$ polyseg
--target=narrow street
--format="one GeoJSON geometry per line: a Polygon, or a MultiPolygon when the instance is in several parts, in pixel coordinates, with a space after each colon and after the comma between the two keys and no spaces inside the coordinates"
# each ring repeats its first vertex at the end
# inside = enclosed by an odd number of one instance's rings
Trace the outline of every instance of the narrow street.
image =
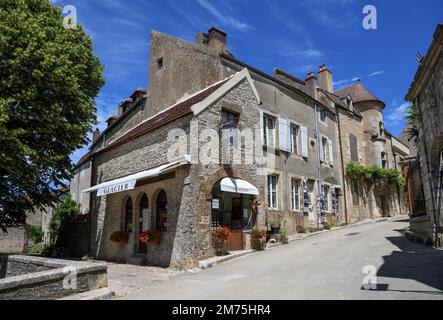
{"type": "Polygon", "coordinates": [[[208,270],[178,276],[164,282],[152,284],[150,288],[131,293],[124,299],[201,299],[205,300],[218,299],[354,299],[443,299],[443,251],[411,242],[405,239],[399,231],[408,226],[408,222],[403,218],[383,222],[371,223],[321,234],[232,261],[208,270]],[[373,265],[377,271],[377,290],[362,290],[363,279],[368,275],[363,273],[364,267],[373,265]]]}

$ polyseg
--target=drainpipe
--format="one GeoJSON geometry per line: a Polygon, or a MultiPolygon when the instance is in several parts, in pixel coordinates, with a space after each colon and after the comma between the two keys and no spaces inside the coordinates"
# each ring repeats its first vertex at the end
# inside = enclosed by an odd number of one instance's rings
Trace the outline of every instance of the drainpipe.
{"type": "Polygon", "coordinates": [[[344,206],[345,220],[346,226],[348,223],[348,215],[347,196],[347,192],[345,176],[345,167],[343,157],[343,149],[341,133],[341,128],[339,116],[339,111],[337,106],[336,104],[335,108],[337,116],[337,122],[339,139],[340,149],[341,162],[342,170],[342,177],[343,185],[344,191],[343,189],[344,201],[344,206]]]}
{"type": "Polygon", "coordinates": [[[320,157],[321,147],[319,130],[318,123],[318,106],[314,99],[313,104],[314,102],[315,131],[315,135],[317,147],[317,169],[318,191],[317,202],[318,228],[322,230],[323,224],[322,213],[322,209],[319,205],[319,200],[318,202],[319,196],[322,200],[322,191],[321,166],[320,157]]]}

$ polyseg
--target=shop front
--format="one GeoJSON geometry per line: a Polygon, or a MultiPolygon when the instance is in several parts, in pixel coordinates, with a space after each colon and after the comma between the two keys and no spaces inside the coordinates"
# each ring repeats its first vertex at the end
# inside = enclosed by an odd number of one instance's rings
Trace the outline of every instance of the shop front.
{"type": "Polygon", "coordinates": [[[233,232],[227,243],[227,251],[245,250],[250,246],[247,240],[247,232],[253,229],[256,224],[257,216],[257,203],[256,198],[259,194],[258,189],[247,181],[228,177],[221,180],[214,185],[212,192],[212,201],[211,206],[212,222],[211,224],[212,228],[223,227],[227,227],[233,232]]]}

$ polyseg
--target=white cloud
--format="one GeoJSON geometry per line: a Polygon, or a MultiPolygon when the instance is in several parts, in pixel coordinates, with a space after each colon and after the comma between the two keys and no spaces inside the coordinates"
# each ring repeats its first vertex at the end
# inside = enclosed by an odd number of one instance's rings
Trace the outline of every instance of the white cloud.
{"type": "Polygon", "coordinates": [[[340,80],[333,83],[334,86],[341,86],[336,89],[338,90],[347,85],[353,82],[355,82],[363,79],[366,78],[382,75],[384,72],[384,70],[377,70],[379,71],[372,72],[368,74],[365,76],[356,76],[352,78],[340,80]]]}
{"type": "Polygon", "coordinates": [[[384,73],[384,70],[380,70],[378,71],[373,72],[369,74],[368,73],[368,77],[376,76],[380,75],[384,73]]]}
{"type": "Polygon", "coordinates": [[[227,26],[227,27],[231,27],[238,30],[243,32],[247,31],[253,27],[248,24],[240,21],[230,16],[224,14],[212,5],[212,4],[205,0],[197,0],[198,3],[205,9],[209,12],[223,24],[227,26]]]}
{"type": "Polygon", "coordinates": [[[386,116],[386,119],[390,121],[392,123],[391,124],[400,122],[404,121],[404,117],[408,114],[406,114],[406,110],[407,108],[410,104],[409,102],[405,102],[399,106],[395,106],[394,104],[394,110],[386,116]]]}

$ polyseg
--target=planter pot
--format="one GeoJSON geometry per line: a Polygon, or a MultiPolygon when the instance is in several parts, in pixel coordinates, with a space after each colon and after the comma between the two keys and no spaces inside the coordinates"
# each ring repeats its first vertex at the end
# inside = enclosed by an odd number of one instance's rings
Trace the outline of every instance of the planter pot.
{"type": "Polygon", "coordinates": [[[226,241],[224,240],[218,240],[220,241],[213,240],[212,243],[215,255],[217,256],[221,256],[226,255],[227,252],[226,247],[226,241]]]}
{"type": "Polygon", "coordinates": [[[278,227],[271,227],[271,231],[273,235],[279,234],[280,233],[280,229],[282,228],[278,227]]]}
{"type": "Polygon", "coordinates": [[[265,249],[265,243],[263,239],[252,239],[251,237],[251,247],[252,249],[257,251],[261,251],[265,249]]]}

